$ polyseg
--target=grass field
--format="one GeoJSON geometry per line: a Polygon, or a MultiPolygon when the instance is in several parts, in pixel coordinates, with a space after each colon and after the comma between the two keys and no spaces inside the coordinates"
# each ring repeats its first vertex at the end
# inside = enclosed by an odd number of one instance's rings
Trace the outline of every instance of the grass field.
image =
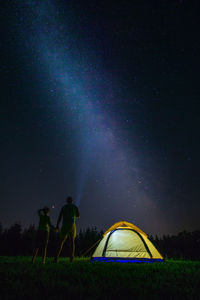
{"type": "Polygon", "coordinates": [[[151,264],[139,263],[126,264],[120,263],[93,263],[86,259],[76,258],[74,262],[70,263],[68,259],[61,258],[59,263],[55,264],[52,258],[48,259],[46,265],[42,264],[39,258],[33,266],[30,262],[31,257],[0,257],[0,299],[25,299],[29,300],[34,299],[44,299],[48,300],[55,299],[143,299],[200,299],[200,262],[188,261],[177,261],[169,260],[162,263],[155,263],[151,264]]]}

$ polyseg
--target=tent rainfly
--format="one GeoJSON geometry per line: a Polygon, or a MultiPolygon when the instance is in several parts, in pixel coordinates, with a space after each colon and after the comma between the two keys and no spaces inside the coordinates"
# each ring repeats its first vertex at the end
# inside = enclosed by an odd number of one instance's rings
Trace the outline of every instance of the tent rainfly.
{"type": "Polygon", "coordinates": [[[107,230],[104,234],[102,239],[94,252],[92,256],[92,261],[100,261],[123,262],[162,262],[163,258],[162,256],[148,238],[147,234],[140,229],[134,225],[130,223],[125,221],[120,222],[116,223],[107,230]]]}

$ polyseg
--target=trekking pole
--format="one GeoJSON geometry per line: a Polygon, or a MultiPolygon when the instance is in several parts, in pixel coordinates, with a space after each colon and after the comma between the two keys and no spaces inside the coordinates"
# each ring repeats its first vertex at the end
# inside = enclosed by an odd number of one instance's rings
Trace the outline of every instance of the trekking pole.
{"type": "Polygon", "coordinates": [[[102,238],[99,239],[99,240],[95,242],[92,246],[81,255],[82,257],[86,255],[91,249],[95,247],[95,246],[102,238]]]}

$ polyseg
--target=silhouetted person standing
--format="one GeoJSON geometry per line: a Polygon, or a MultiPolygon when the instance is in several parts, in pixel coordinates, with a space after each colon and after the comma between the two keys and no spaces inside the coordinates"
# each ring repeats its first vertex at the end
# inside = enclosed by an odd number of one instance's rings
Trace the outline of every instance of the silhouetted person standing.
{"type": "Polygon", "coordinates": [[[73,204],[73,200],[72,197],[67,197],[66,202],[67,200],[67,204],[63,206],[60,212],[57,222],[56,230],[58,231],[59,229],[59,225],[62,218],[62,225],[59,236],[60,236],[60,243],[58,251],[56,256],[55,257],[55,262],[57,262],[61,252],[64,244],[67,238],[68,238],[69,236],[71,249],[70,254],[70,261],[72,262],[74,257],[75,247],[76,227],[76,223],[75,225],[76,218],[80,218],[80,214],[77,206],[73,204]]]}
{"type": "Polygon", "coordinates": [[[55,229],[53,225],[51,224],[51,220],[49,216],[50,210],[48,207],[44,207],[43,209],[39,209],[38,211],[39,221],[39,225],[36,237],[36,245],[32,259],[32,263],[34,263],[35,260],[38,253],[39,249],[42,249],[43,253],[42,262],[45,263],[48,244],[49,238],[49,227],[51,227],[55,229]]]}

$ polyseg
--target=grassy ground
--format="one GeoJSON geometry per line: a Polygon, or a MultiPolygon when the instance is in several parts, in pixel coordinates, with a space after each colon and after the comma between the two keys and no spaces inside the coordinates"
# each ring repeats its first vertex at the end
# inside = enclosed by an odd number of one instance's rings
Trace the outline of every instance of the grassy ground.
{"type": "Polygon", "coordinates": [[[76,258],[74,262],[70,263],[68,259],[61,259],[58,264],[53,263],[53,259],[48,259],[46,265],[43,265],[39,259],[33,266],[30,262],[31,257],[0,257],[0,299],[25,299],[29,300],[34,299],[44,299],[48,300],[55,299],[143,299],[181,299],[200,299],[200,262],[184,261],[177,261],[169,260],[162,263],[146,264],[138,264],[134,263],[130,264],[114,263],[92,263],[87,259],[76,258]]]}

